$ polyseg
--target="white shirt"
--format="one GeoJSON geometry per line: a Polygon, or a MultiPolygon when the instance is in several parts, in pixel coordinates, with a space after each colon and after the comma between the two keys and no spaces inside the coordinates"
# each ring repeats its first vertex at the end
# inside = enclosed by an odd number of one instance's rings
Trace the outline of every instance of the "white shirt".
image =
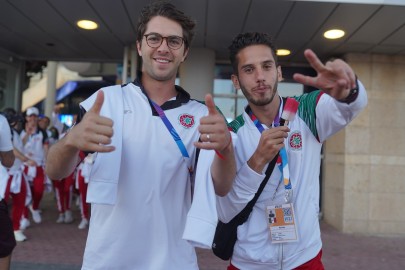
{"type": "MultiPolygon", "coordinates": [[[[38,127],[37,130],[34,134],[28,136],[27,140],[24,146],[24,150],[23,152],[29,159],[33,160],[40,166],[44,165],[45,161],[45,153],[44,144],[48,144],[47,138],[43,137],[46,136],[46,132],[42,132],[38,127]]],[[[25,138],[24,137],[26,133],[25,130],[23,130],[20,135],[21,138],[25,138]]]]}
{"type": "MultiPolygon", "coordinates": [[[[152,115],[152,109],[146,97],[139,88],[131,83],[122,88],[125,103],[124,104],[122,139],[122,150],[116,199],[108,204],[92,203],[90,225],[82,269],[86,270],[117,269],[121,270],[132,269],[152,270],[161,269],[198,269],[196,256],[193,246],[187,241],[182,239],[186,218],[191,205],[191,184],[187,165],[182,156],[177,145],[159,116],[152,115]]],[[[179,95],[177,100],[168,101],[175,104],[182,102],[181,106],[170,106],[164,111],[167,117],[183,141],[191,160],[195,160],[196,151],[193,142],[198,141],[199,135],[197,128],[201,117],[207,115],[208,111],[205,105],[187,98],[184,92],[179,95]]],[[[103,108],[109,105],[110,101],[103,104],[102,110],[113,110],[117,108],[103,108]]],[[[105,100],[112,98],[105,90],[105,100]]],[[[89,109],[90,104],[86,103],[85,109],[89,109]]],[[[93,168],[97,166],[98,155],[93,168]]],[[[90,178],[89,188],[94,180],[90,178]]],[[[113,171],[118,168],[107,167],[113,171]]],[[[100,165],[106,167],[109,163],[100,165]]]]}
{"type": "MultiPolygon", "coordinates": [[[[13,147],[11,139],[11,134],[10,127],[8,123],[6,118],[2,115],[0,115],[0,151],[3,152],[7,152],[13,150],[13,147]]],[[[3,166],[2,166],[0,162],[0,199],[1,201],[4,197],[5,189],[6,189],[8,180],[8,176],[7,169],[3,166]]]]}
{"type": "Polygon", "coordinates": [[[8,123],[6,118],[2,115],[0,115],[0,151],[5,152],[13,150],[13,146],[11,140],[11,134],[10,127],[8,123]]]}
{"type": "MultiPolygon", "coordinates": [[[[12,140],[14,148],[15,148],[22,153],[24,152],[24,146],[20,136],[15,130],[12,130],[13,134],[12,140]]],[[[16,157],[13,165],[10,169],[9,171],[10,173],[18,171],[20,171],[23,164],[23,162],[19,159],[16,157]]]]}
{"type": "MultiPolygon", "coordinates": [[[[299,242],[276,244],[271,243],[269,235],[268,220],[265,210],[266,206],[284,204],[284,186],[281,184],[273,201],[273,196],[278,185],[280,177],[280,170],[276,165],[269,180],[254,207],[247,221],[238,227],[238,239],[235,245],[231,263],[239,269],[260,270],[293,269],[314,258],[319,252],[322,246],[318,217],[319,209],[319,189],[320,157],[322,143],[328,138],[346,126],[367,105],[367,97],[364,87],[360,84],[360,93],[355,101],[349,104],[339,102],[324,93],[317,101],[319,92],[313,92],[296,98],[301,102],[295,120],[289,123],[290,132],[285,142],[290,172],[290,176],[293,192],[293,201],[298,231],[299,242]]],[[[234,142],[237,164],[237,176],[232,189],[227,196],[217,199],[218,205],[218,215],[222,221],[227,222],[243,209],[257,191],[264,177],[264,173],[258,174],[247,165],[247,161],[252,155],[256,149],[261,135],[247,113],[245,112],[231,123],[238,136],[234,142]]]]}

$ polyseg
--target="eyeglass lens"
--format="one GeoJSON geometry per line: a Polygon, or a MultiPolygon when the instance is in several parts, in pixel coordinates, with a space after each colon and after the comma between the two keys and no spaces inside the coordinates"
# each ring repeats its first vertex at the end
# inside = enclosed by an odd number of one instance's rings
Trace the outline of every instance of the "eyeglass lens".
{"type": "Polygon", "coordinates": [[[172,36],[164,37],[158,34],[154,33],[153,34],[149,34],[145,35],[147,44],[151,47],[154,48],[159,47],[162,43],[165,38],[168,46],[169,47],[173,49],[178,49],[182,46],[183,42],[183,38],[178,36],[172,36]]]}

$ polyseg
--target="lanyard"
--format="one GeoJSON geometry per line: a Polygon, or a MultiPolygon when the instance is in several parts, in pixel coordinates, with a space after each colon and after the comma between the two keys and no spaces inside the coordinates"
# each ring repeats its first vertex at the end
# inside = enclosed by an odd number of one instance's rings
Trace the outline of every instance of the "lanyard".
{"type": "Polygon", "coordinates": [[[193,175],[193,169],[191,165],[191,161],[189,155],[185,146],[183,142],[175,129],[165,114],[162,108],[153,101],[149,99],[151,103],[157,112],[159,116],[165,125],[172,137],[176,143],[181,153],[189,171],[190,177],[193,175]]]}
{"type": "MultiPolygon", "coordinates": [[[[282,181],[284,182],[285,194],[284,198],[287,203],[292,200],[292,187],[289,175],[288,156],[284,146],[279,153],[279,159],[277,162],[278,167],[280,171],[281,175],[279,182],[274,194],[273,199],[277,191],[279,186],[282,181]]],[[[264,132],[264,128],[259,120],[254,114],[249,106],[246,109],[246,111],[257,128],[260,133],[264,132]]],[[[274,120],[272,126],[276,127],[280,125],[280,118],[281,112],[280,108],[282,107],[283,103],[282,99],[280,97],[280,104],[279,111],[274,120]]]]}

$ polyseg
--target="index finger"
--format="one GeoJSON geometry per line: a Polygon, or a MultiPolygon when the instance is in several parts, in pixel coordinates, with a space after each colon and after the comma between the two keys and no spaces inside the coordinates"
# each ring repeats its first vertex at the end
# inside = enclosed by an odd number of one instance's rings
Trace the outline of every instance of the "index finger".
{"type": "Polygon", "coordinates": [[[314,52],[310,49],[306,49],[304,52],[304,55],[309,63],[317,72],[318,73],[325,71],[326,69],[325,65],[323,64],[314,52]]]}

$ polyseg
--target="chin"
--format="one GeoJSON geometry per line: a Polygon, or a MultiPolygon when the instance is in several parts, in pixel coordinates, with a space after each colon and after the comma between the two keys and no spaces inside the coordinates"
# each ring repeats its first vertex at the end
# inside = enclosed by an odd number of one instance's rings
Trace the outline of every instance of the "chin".
{"type": "Polygon", "coordinates": [[[148,75],[155,80],[159,81],[163,81],[168,80],[171,76],[169,74],[160,72],[152,72],[152,73],[148,75]]]}

